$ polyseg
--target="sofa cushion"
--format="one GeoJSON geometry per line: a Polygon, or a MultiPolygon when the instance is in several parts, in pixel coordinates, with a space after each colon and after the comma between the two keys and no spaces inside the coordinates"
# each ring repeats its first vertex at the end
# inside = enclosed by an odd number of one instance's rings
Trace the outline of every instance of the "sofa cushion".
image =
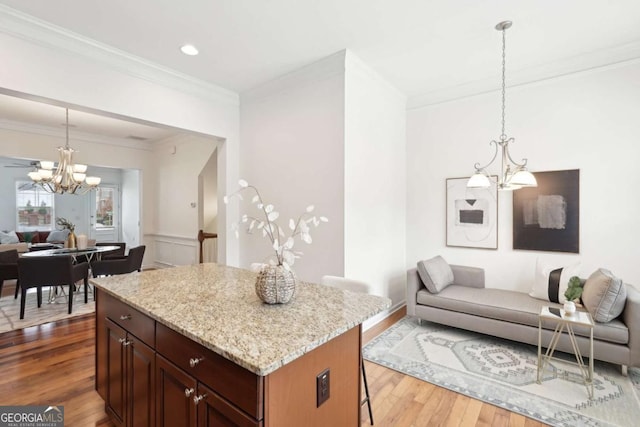
{"type": "MultiPolygon", "coordinates": [[[[539,314],[543,306],[561,307],[561,305],[533,298],[524,292],[487,288],[473,288],[456,285],[451,285],[436,295],[423,290],[417,292],[417,303],[424,305],[466,314],[534,327],[538,327],[539,314]]],[[[627,344],[629,340],[629,330],[624,323],[617,319],[607,323],[597,323],[594,327],[594,339],[620,344],[627,344]]],[[[589,337],[589,329],[577,326],[573,326],[576,335],[589,337]]],[[[555,322],[543,322],[543,329],[555,329],[555,322]]]]}
{"type": "Polygon", "coordinates": [[[62,230],[57,230],[51,231],[46,239],[47,244],[48,243],[57,242],[64,242],[67,238],[70,232],[67,228],[62,230]]]}
{"type": "Polygon", "coordinates": [[[561,266],[557,264],[549,264],[538,259],[536,263],[536,269],[533,286],[529,295],[534,298],[557,303],[564,303],[566,300],[564,294],[568,286],[571,277],[579,275],[580,263],[576,263],[568,266],[561,266]]]}
{"type": "Polygon", "coordinates": [[[13,244],[18,243],[20,242],[18,236],[17,236],[15,231],[10,231],[6,232],[0,231],[0,244],[13,244]]]}
{"type": "Polygon", "coordinates": [[[596,322],[608,322],[614,319],[620,315],[624,309],[627,293],[626,287],[621,279],[616,277],[608,270],[602,268],[592,273],[585,283],[582,296],[582,300],[586,308],[591,314],[596,322]]]}
{"type": "Polygon", "coordinates": [[[428,260],[421,261],[417,263],[417,268],[419,276],[427,289],[432,293],[437,293],[453,283],[454,279],[453,271],[447,262],[440,256],[437,256],[428,260]]]}

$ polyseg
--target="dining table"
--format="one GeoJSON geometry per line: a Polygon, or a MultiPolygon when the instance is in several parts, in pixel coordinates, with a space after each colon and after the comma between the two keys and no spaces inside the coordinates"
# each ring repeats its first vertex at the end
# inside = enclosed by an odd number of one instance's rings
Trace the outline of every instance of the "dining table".
{"type": "MultiPolygon", "coordinates": [[[[80,249],[78,248],[58,248],[34,251],[20,254],[21,257],[45,257],[68,256],[72,256],[74,263],[78,261],[78,257],[83,256],[86,258],[80,262],[87,262],[91,263],[94,260],[101,260],[102,254],[116,250],[120,248],[119,246],[93,246],[80,249]]],[[[54,303],[60,297],[67,297],[62,287],[55,286],[50,288],[48,300],[49,303],[54,303]]],[[[90,292],[94,292],[90,285],[89,287],[90,292]]]]}

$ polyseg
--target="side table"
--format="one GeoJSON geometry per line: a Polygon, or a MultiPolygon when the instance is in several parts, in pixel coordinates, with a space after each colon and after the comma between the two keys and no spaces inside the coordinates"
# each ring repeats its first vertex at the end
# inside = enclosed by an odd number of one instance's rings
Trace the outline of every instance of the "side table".
{"type": "Polygon", "coordinates": [[[541,384],[541,379],[546,363],[552,359],[558,342],[565,328],[570,340],[576,360],[576,364],[579,368],[588,392],[589,399],[593,399],[593,331],[594,323],[590,313],[583,311],[577,311],[572,314],[568,314],[561,308],[545,306],[541,310],[539,316],[537,383],[541,384]],[[589,339],[589,361],[588,366],[585,364],[575,336],[573,328],[576,325],[588,328],[590,332],[589,339]],[[544,355],[542,353],[542,325],[543,321],[548,321],[555,322],[556,324],[551,340],[544,355]]]}

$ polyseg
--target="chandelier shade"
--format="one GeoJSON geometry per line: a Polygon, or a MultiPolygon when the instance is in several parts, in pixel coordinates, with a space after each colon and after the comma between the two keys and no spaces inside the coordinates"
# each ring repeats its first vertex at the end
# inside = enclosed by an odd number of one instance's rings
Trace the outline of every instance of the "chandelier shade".
{"type": "Polygon", "coordinates": [[[527,159],[523,159],[519,162],[514,161],[509,152],[509,145],[515,143],[515,138],[507,137],[505,130],[506,92],[506,30],[512,26],[512,21],[504,21],[496,24],[495,29],[502,32],[502,123],[501,134],[498,140],[492,140],[489,144],[494,146],[494,151],[493,158],[484,166],[479,163],[474,164],[475,172],[470,178],[467,183],[467,187],[472,188],[487,188],[492,185],[487,168],[489,168],[497,158],[500,151],[501,163],[500,173],[498,176],[497,186],[499,190],[516,190],[523,187],[537,187],[537,182],[534,175],[526,169],[527,159]]]}
{"type": "Polygon", "coordinates": [[[36,184],[42,187],[47,192],[59,194],[83,194],[97,187],[101,181],[101,178],[93,176],[86,176],[87,165],[73,163],[73,155],[76,151],[69,144],[69,112],[66,108],[66,143],[64,147],[58,147],[59,159],[57,165],[52,161],[40,161],[38,170],[34,171],[28,173],[29,178],[36,184]]]}

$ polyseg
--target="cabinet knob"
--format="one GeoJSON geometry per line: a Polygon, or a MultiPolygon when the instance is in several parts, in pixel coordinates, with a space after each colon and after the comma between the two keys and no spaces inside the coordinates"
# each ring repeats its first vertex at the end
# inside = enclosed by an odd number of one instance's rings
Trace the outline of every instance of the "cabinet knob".
{"type": "Polygon", "coordinates": [[[186,397],[189,397],[196,391],[192,388],[185,388],[184,392],[186,397]]]}
{"type": "Polygon", "coordinates": [[[201,401],[207,397],[207,395],[205,394],[203,395],[198,395],[193,397],[193,400],[196,405],[201,401]]]}
{"type": "Polygon", "coordinates": [[[120,315],[120,320],[129,320],[131,319],[131,315],[129,314],[125,314],[127,315],[120,315]]]}
{"type": "Polygon", "coordinates": [[[119,340],[118,338],[119,344],[120,342],[122,346],[127,346],[131,344],[131,341],[127,341],[126,338],[120,338],[119,340]]]}
{"type": "Polygon", "coordinates": [[[205,359],[202,357],[198,358],[190,358],[189,363],[190,367],[194,368],[195,367],[202,361],[205,359]]]}

